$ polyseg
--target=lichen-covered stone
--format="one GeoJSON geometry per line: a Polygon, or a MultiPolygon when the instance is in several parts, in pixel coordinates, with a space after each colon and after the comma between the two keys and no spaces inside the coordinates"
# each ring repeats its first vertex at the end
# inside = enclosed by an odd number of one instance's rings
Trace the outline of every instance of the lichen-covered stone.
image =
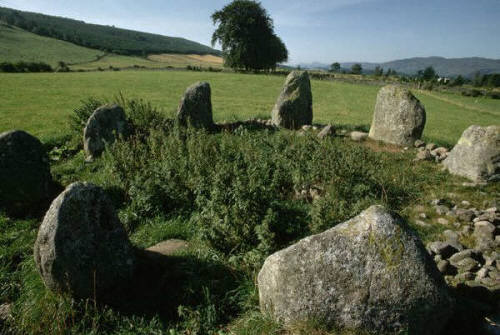
{"type": "Polygon", "coordinates": [[[309,320],[321,320],[325,325],[376,332],[396,332],[406,329],[412,334],[439,334],[452,312],[454,304],[441,275],[420,241],[406,228],[399,217],[379,206],[372,206],[358,216],[323,233],[306,238],[288,248],[271,255],[265,262],[258,276],[258,284],[261,310],[288,325],[309,320]]]}
{"type": "Polygon", "coordinates": [[[209,83],[205,82],[199,82],[188,87],[179,105],[177,113],[178,120],[180,124],[185,126],[189,124],[195,127],[211,129],[214,126],[212,113],[211,90],[209,83]]]}
{"type": "Polygon", "coordinates": [[[500,126],[492,126],[486,127],[474,126],[470,126],[462,135],[455,147],[448,153],[448,157],[443,162],[444,166],[453,174],[465,177],[475,182],[484,182],[500,180],[500,126]]]}
{"type": "Polygon", "coordinates": [[[47,288],[56,292],[66,292],[81,298],[99,298],[106,294],[108,290],[119,287],[128,281],[133,273],[135,261],[133,249],[128,239],[125,229],[119,220],[111,202],[101,188],[88,183],[73,183],[53,201],[40,227],[34,249],[35,262],[41,276],[47,288]]]}
{"type": "Polygon", "coordinates": [[[369,137],[375,140],[403,146],[412,146],[422,135],[426,121],[426,115],[425,108],[415,96],[407,89],[400,86],[393,85],[389,85],[382,88],[378,94],[371,128],[369,133],[369,137]]]}
{"type": "Polygon", "coordinates": [[[128,130],[126,116],[124,111],[119,105],[105,105],[95,110],[88,120],[84,132],[84,149],[88,159],[91,160],[101,155],[105,148],[105,145],[113,143],[119,136],[126,136],[128,130]]]}
{"type": "Polygon", "coordinates": [[[312,94],[309,76],[307,72],[293,71],[287,77],[282,91],[271,113],[273,124],[276,126],[289,129],[300,129],[302,126],[311,124],[313,119],[312,102],[312,94]]]}
{"type": "Polygon", "coordinates": [[[0,209],[5,209],[9,214],[21,215],[32,206],[36,206],[41,200],[45,200],[48,196],[49,188],[51,181],[50,167],[47,154],[42,144],[38,139],[23,131],[18,130],[1,133],[0,136],[0,209]]]}

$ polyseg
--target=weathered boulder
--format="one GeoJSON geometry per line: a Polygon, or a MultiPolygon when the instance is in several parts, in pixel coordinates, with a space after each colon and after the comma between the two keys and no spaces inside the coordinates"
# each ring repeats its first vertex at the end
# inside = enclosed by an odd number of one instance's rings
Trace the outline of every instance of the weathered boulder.
{"type": "Polygon", "coordinates": [[[396,332],[406,329],[412,334],[438,334],[452,313],[454,300],[450,297],[443,279],[436,266],[417,237],[407,230],[399,217],[380,206],[372,206],[358,216],[323,233],[308,237],[291,246],[268,257],[258,276],[258,284],[261,310],[286,324],[311,320],[320,320],[330,326],[376,332],[396,332]]]}
{"type": "Polygon", "coordinates": [[[129,280],[133,274],[135,259],[134,252],[123,226],[119,220],[111,202],[103,190],[96,186],[86,183],[73,183],[54,200],[39,229],[34,249],[35,262],[41,276],[47,288],[56,292],[66,292],[81,298],[100,298],[106,295],[107,291],[121,286],[129,280]]]}
{"type": "Polygon", "coordinates": [[[211,90],[209,83],[205,82],[198,82],[188,87],[178,107],[177,116],[180,124],[185,126],[189,124],[195,127],[211,129],[214,126],[212,113],[211,90]]]}
{"type": "Polygon", "coordinates": [[[465,177],[475,182],[486,182],[496,180],[500,180],[500,126],[488,126],[490,127],[470,126],[462,135],[457,144],[448,155],[447,159],[443,161],[444,166],[453,174],[465,177]]]}
{"type": "Polygon", "coordinates": [[[402,146],[411,146],[420,138],[423,132],[426,121],[426,114],[424,106],[419,101],[408,89],[394,85],[389,85],[382,88],[378,94],[372,123],[369,135],[372,139],[402,146]]]}
{"type": "Polygon", "coordinates": [[[50,167],[47,154],[42,144],[38,139],[23,131],[17,130],[1,133],[0,136],[0,208],[6,210],[9,214],[20,215],[29,209],[48,197],[49,188],[51,181],[50,167]]]}
{"type": "Polygon", "coordinates": [[[275,126],[291,129],[299,129],[304,125],[310,125],[313,119],[311,86],[309,76],[307,72],[293,71],[287,77],[282,91],[271,113],[272,121],[275,126]]]}
{"type": "Polygon", "coordinates": [[[124,111],[119,105],[105,105],[95,110],[88,120],[84,132],[84,149],[88,159],[91,160],[101,155],[105,148],[105,145],[113,143],[117,137],[126,136],[128,129],[126,116],[124,111]]]}

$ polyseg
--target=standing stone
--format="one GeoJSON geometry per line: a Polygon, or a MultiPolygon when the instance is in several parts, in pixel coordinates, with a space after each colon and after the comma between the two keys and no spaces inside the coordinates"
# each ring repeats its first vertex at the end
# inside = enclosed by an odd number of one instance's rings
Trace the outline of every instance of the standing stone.
{"type": "Polygon", "coordinates": [[[401,219],[380,206],[372,206],[358,216],[323,233],[308,237],[291,246],[268,257],[258,276],[258,284],[261,310],[287,325],[310,320],[320,320],[328,326],[381,333],[395,333],[407,329],[409,334],[439,334],[452,313],[454,302],[450,297],[444,280],[420,241],[404,226],[401,219]]]}
{"type": "Polygon", "coordinates": [[[84,149],[87,156],[88,160],[92,160],[102,154],[105,148],[105,145],[113,143],[118,136],[126,136],[127,130],[127,123],[126,116],[123,109],[117,105],[105,105],[95,110],[88,120],[84,132],[84,149]]]}
{"type": "Polygon", "coordinates": [[[65,292],[81,298],[103,297],[107,291],[119,287],[125,283],[131,278],[134,268],[134,251],[128,239],[126,231],[119,220],[111,202],[103,190],[96,186],[86,183],[73,183],[53,201],[40,227],[34,250],[35,263],[46,287],[55,292],[65,292]]]}
{"type": "Polygon", "coordinates": [[[486,127],[474,126],[470,126],[462,135],[457,144],[448,154],[448,158],[443,161],[444,166],[453,174],[465,177],[475,182],[486,182],[496,180],[500,180],[500,126],[492,126],[486,127]]]}
{"type": "Polygon", "coordinates": [[[50,167],[47,154],[42,144],[38,139],[23,131],[16,130],[7,132],[0,133],[0,209],[6,210],[9,214],[18,215],[22,215],[33,206],[37,206],[41,200],[45,200],[48,196],[49,188],[51,181],[50,167]]]}
{"type": "Polygon", "coordinates": [[[307,72],[293,71],[287,77],[282,91],[271,113],[272,121],[275,126],[291,129],[299,129],[304,125],[310,125],[313,119],[311,86],[309,76],[307,72]]]}
{"type": "Polygon", "coordinates": [[[424,106],[419,101],[408,89],[394,85],[389,85],[382,88],[378,94],[371,128],[369,133],[369,137],[375,140],[403,146],[412,146],[422,135],[426,121],[426,114],[424,106]]]}
{"type": "Polygon", "coordinates": [[[211,89],[209,83],[205,82],[199,82],[188,87],[178,107],[177,116],[180,123],[185,126],[189,124],[195,127],[211,129],[214,125],[213,121],[211,97],[211,89]]]}

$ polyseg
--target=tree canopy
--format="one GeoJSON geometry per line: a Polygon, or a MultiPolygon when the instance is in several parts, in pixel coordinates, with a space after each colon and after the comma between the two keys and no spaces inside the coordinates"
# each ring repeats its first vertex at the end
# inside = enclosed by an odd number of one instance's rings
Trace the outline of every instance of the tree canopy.
{"type": "Polygon", "coordinates": [[[362,70],[362,65],[358,63],[352,65],[351,70],[352,74],[361,74],[363,69],[362,70]]]}
{"type": "Polygon", "coordinates": [[[278,63],[283,62],[288,60],[288,51],[282,41],[274,32],[273,21],[259,2],[247,0],[236,0],[212,14],[213,24],[218,25],[212,37],[212,46],[218,42],[221,44],[225,65],[232,68],[250,70],[265,70],[274,69],[278,63]]]}

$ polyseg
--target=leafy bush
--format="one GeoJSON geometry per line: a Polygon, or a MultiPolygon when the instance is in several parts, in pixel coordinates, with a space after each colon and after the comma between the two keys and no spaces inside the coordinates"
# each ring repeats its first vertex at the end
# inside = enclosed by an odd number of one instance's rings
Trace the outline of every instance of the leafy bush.
{"type": "Polygon", "coordinates": [[[39,62],[27,62],[21,61],[16,63],[4,62],[0,63],[0,72],[18,73],[29,72],[54,72],[51,66],[45,63],[39,62]]]}

